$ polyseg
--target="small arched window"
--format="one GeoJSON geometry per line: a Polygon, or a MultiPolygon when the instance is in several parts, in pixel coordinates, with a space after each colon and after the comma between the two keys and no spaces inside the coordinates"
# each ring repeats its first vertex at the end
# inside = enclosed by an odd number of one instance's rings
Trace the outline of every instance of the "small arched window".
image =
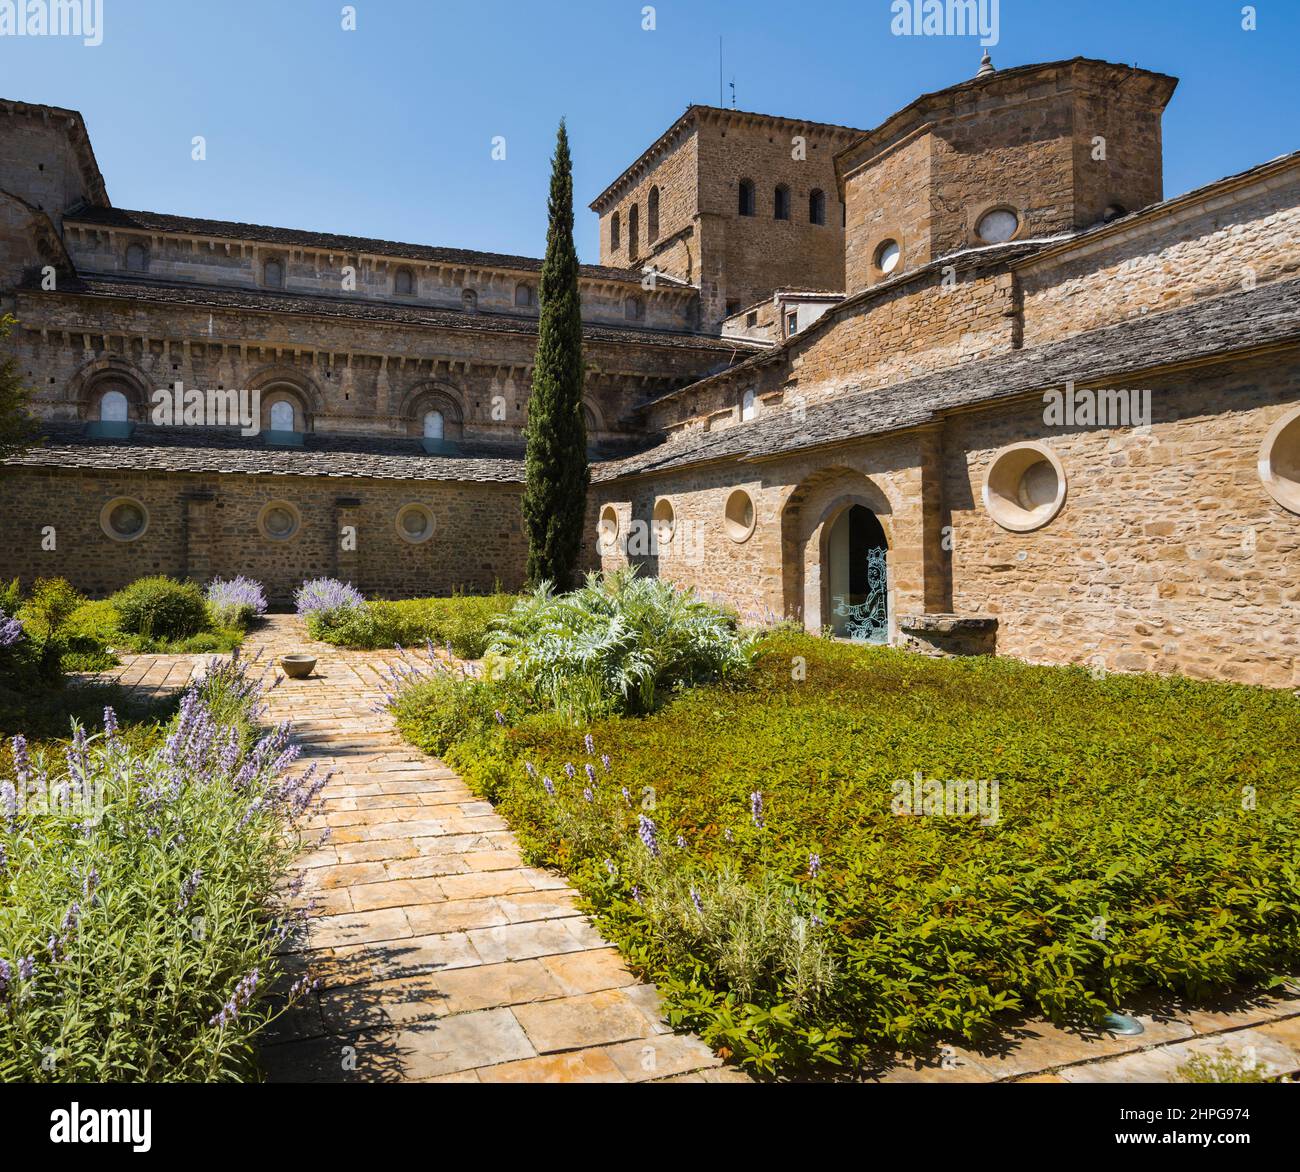
{"type": "Polygon", "coordinates": [[[635,260],[639,252],[639,205],[633,204],[629,210],[628,217],[628,240],[629,258],[635,260]]]}
{"type": "Polygon", "coordinates": [[[401,268],[396,273],[394,286],[396,294],[400,296],[413,296],[415,291],[415,280],[413,271],[408,268],[401,268]]]}
{"type": "Polygon", "coordinates": [[[656,186],[651,189],[648,199],[648,238],[651,243],[658,239],[660,231],[660,189],[656,186]]]}
{"type": "Polygon", "coordinates": [[[644,315],[644,304],[640,297],[631,296],[625,299],[625,316],[628,320],[639,321],[643,319],[644,315]]]}
{"type": "Polygon", "coordinates": [[[122,391],[115,389],[110,389],[101,396],[99,403],[99,419],[103,422],[127,422],[129,418],[129,406],[127,397],[122,391]]]}
{"type": "Polygon", "coordinates": [[[475,290],[466,288],[462,290],[462,308],[467,311],[472,312],[477,310],[478,304],[477,294],[475,290]]]}
{"type": "Polygon", "coordinates": [[[745,391],[742,397],[741,408],[741,415],[742,421],[747,421],[751,420],[755,417],[757,410],[756,394],[753,388],[745,391]]]}
{"type": "Polygon", "coordinates": [[[278,400],[270,406],[270,426],[272,431],[281,432],[292,432],[296,431],[295,420],[295,412],[293,404],[286,400],[278,400]]]}
{"type": "Polygon", "coordinates": [[[442,412],[437,410],[431,410],[425,413],[423,420],[423,434],[425,439],[443,440],[445,436],[445,420],[442,412]]]}
{"type": "Polygon", "coordinates": [[[134,243],[129,245],[126,251],[126,267],[128,271],[143,272],[147,270],[148,264],[148,254],[146,249],[142,244],[134,243]]]}
{"type": "Polygon", "coordinates": [[[788,221],[791,217],[791,204],[789,187],[780,185],[775,188],[774,199],[774,216],[776,220],[788,221]]]}
{"type": "Polygon", "coordinates": [[[611,217],[611,251],[617,252],[621,247],[621,214],[616,210],[611,217]]]}
{"type": "Polygon", "coordinates": [[[738,211],[741,216],[750,217],[756,215],[755,190],[753,182],[744,178],[739,185],[738,211]]]}
{"type": "Polygon", "coordinates": [[[533,287],[527,284],[519,284],[516,289],[515,296],[515,303],[516,307],[527,308],[532,307],[535,303],[535,295],[533,287]]]}
{"type": "Polygon", "coordinates": [[[284,268],[282,262],[276,259],[269,259],[263,264],[263,282],[265,286],[272,288],[282,288],[284,284],[284,268]]]}
{"type": "Polygon", "coordinates": [[[811,192],[809,202],[809,220],[812,225],[826,225],[826,197],[824,191],[818,189],[811,192]]]}

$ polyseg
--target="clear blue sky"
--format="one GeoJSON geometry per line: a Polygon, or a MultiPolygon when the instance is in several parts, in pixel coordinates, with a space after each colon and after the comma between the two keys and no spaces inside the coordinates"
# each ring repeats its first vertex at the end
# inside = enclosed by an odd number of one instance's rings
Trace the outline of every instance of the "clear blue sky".
{"type": "MultiPolygon", "coordinates": [[[[358,31],[341,30],[341,0],[105,0],[105,43],[96,49],[58,38],[0,38],[0,96],[79,109],[84,114],[112,200],[117,206],[531,255],[544,248],[546,182],[556,122],[568,115],[576,164],[579,248],[586,260],[598,258],[596,221],[585,205],[693,102],[718,102],[718,36],[725,37],[725,74],[744,109],[871,127],[913,98],[973,76],[982,51],[975,38],[891,36],[890,0],[659,0],[656,31],[642,31],[642,0],[356,0],[358,31]],[[208,138],[208,161],[191,162],[191,139],[208,138]],[[491,161],[491,139],[506,137],[508,160],[491,161]]],[[[1300,2],[1258,0],[1258,31],[1242,31],[1242,4],[1225,0],[1002,0],[994,64],[1008,66],[1083,55],[1136,64],[1182,78],[1165,120],[1165,194],[1175,194],[1300,147],[1295,60],[1300,44],[1300,2]]]]}

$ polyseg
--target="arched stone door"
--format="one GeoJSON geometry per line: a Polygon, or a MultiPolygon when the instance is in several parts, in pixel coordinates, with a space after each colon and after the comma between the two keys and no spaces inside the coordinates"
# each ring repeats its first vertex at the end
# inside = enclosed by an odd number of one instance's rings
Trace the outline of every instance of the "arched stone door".
{"type": "Polygon", "coordinates": [[[890,638],[888,543],[882,526],[872,510],[861,504],[852,504],[840,511],[835,519],[824,525],[822,575],[825,600],[823,625],[836,637],[871,643],[888,643],[890,638]]]}
{"type": "Polygon", "coordinates": [[[840,636],[890,643],[896,626],[894,571],[891,562],[893,507],[883,490],[866,475],[844,468],[831,468],[810,476],[790,495],[782,515],[783,589],[787,616],[799,620],[812,634],[827,631],[840,636]]]}

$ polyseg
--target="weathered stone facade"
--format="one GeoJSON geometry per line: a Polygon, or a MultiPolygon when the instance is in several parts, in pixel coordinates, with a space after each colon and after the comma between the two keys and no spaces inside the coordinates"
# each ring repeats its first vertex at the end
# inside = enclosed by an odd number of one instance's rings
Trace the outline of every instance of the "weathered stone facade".
{"type": "MultiPolygon", "coordinates": [[[[1104,62],[1077,60],[991,72],[915,102],[869,132],[694,106],[591,205],[600,215],[602,264],[582,271],[593,460],[588,561],[608,569],[630,563],[724,601],[758,623],[783,618],[934,654],[999,653],[1031,659],[1300,687],[1300,154],[1161,202],[1160,118],[1174,79],[1104,62]]],[[[12,461],[0,482],[5,531],[0,576],[63,573],[100,594],[143,572],[256,575],[281,599],[304,577],[332,573],[388,597],[519,585],[525,555],[518,504],[536,306],[527,299],[539,262],[111,209],[76,115],[11,105],[17,138],[0,133],[0,160],[54,150],[40,126],[62,127],[66,149],[58,190],[0,181],[0,272],[21,323],[16,348],[50,426],[49,446],[12,461]],[[149,390],[176,380],[197,386],[252,387],[291,403],[299,447],[148,425],[149,390]],[[92,433],[108,387],[122,390],[136,434],[116,442],[92,433]],[[101,515],[119,499],[148,515],[145,531],[123,541],[101,515]],[[431,527],[414,542],[397,522],[413,506],[431,527]],[[58,554],[39,547],[49,524],[59,530],[58,554]],[[431,410],[445,431],[421,443],[431,410]],[[58,270],[56,289],[40,287],[43,264],[58,270]]]]}

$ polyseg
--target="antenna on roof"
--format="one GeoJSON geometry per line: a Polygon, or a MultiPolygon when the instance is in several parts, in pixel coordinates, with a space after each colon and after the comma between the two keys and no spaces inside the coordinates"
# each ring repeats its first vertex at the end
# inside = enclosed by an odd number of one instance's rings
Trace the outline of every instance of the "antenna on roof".
{"type": "Polygon", "coordinates": [[[733,76],[730,86],[732,95],[732,108],[736,109],[736,84],[733,76]]]}

